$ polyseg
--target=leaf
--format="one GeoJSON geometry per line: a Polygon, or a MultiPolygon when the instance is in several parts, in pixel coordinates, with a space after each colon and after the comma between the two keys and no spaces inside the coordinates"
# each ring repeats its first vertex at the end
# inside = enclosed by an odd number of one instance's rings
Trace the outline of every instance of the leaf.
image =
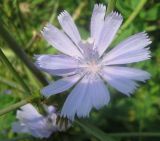
{"type": "Polygon", "coordinates": [[[37,81],[36,77],[32,74],[30,70],[25,66],[24,65],[24,70],[27,76],[30,83],[29,87],[30,86],[33,86],[31,87],[35,89],[33,90],[38,89],[40,89],[38,88],[42,85],[38,82],[40,81],[37,81]]]}
{"type": "Polygon", "coordinates": [[[154,21],[160,18],[160,3],[159,3],[155,5],[151,8],[150,9],[145,11],[140,14],[140,16],[144,19],[148,21],[154,21]]]}
{"type": "Polygon", "coordinates": [[[126,3],[125,3],[121,0],[117,0],[116,5],[117,9],[121,12],[124,17],[128,17],[132,11],[131,8],[126,5],[126,3]]]}
{"type": "Polygon", "coordinates": [[[110,137],[104,132],[98,128],[93,125],[89,124],[90,123],[83,121],[79,121],[77,120],[75,121],[76,123],[77,124],[81,127],[89,134],[95,137],[101,141],[116,141],[114,139],[110,137]]]}

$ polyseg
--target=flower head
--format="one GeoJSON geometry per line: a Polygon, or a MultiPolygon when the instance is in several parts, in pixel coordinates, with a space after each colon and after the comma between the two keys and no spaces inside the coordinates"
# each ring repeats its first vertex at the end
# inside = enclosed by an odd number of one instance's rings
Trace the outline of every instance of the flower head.
{"type": "Polygon", "coordinates": [[[150,78],[150,74],[142,70],[123,66],[130,63],[134,63],[146,60],[150,58],[150,54],[149,47],[147,47],[151,42],[149,38],[145,32],[142,32],[129,37],[112,49],[108,51],[108,48],[112,42],[123,20],[122,16],[116,12],[113,12],[105,16],[106,7],[102,4],[95,4],[91,19],[90,28],[91,33],[89,38],[85,41],[82,40],[77,28],[68,12],[64,10],[58,17],[59,22],[62,27],[63,31],[60,30],[50,24],[45,27],[42,32],[43,37],[53,46],[58,50],[64,54],[57,55],[39,55],[36,62],[37,66],[44,71],[54,75],[62,76],[63,78],[55,82],[51,83],[47,86],[42,89],[42,94],[47,97],[60,93],[72,87],[75,87],[73,89],[67,98],[61,111],[61,115],[70,119],[73,120],[76,114],[79,117],[84,117],[88,116],[90,112],[93,107],[97,109],[101,108],[102,106],[107,105],[110,99],[110,95],[107,86],[108,85],[112,86],[120,92],[128,96],[134,92],[138,86],[137,81],[144,81],[150,78]]]}
{"type": "Polygon", "coordinates": [[[17,111],[17,119],[19,120],[18,122],[14,122],[12,127],[14,132],[21,133],[28,133],[34,136],[34,137],[43,138],[47,138],[54,132],[64,130],[64,127],[60,128],[59,125],[56,124],[57,114],[55,108],[56,107],[51,106],[47,107],[47,106],[45,107],[46,111],[49,114],[46,116],[44,116],[39,113],[38,112],[31,104],[27,104],[23,106],[20,108],[22,109],[17,111]]]}

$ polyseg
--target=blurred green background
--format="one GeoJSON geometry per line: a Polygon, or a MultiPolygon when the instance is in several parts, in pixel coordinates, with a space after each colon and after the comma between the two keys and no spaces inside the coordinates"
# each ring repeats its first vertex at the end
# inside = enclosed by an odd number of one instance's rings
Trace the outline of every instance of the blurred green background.
{"type": "MultiPolygon", "coordinates": [[[[150,80],[140,86],[140,87],[131,97],[127,97],[111,89],[111,103],[98,111],[93,110],[89,119],[85,120],[106,133],[120,133],[124,132],[128,133],[135,132],[147,132],[160,133],[160,0],[146,0],[146,2],[132,22],[124,29],[115,41],[114,44],[116,44],[125,38],[135,33],[144,31],[148,32],[150,37],[153,42],[151,46],[152,56],[151,60],[132,65],[135,67],[141,68],[150,72],[152,76],[150,80]]],[[[64,9],[73,15],[82,37],[85,39],[89,36],[89,28],[90,18],[95,3],[102,3],[107,5],[107,0],[51,0],[0,0],[0,20],[6,28],[24,50],[34,63],[34,54],[48,54],[56,53],[56,50],[49,46],[45,40],[40,36],[40,31],[47,22],[50,22],[56,26],[61,27],[58,23],[57,16],[64,9]]],[[[0,109],[4,108],[21,100],[21,96],[25,93],[24,92],[20,84],[16,81],[14,76],[6,66],[0,61],[0,109]]],[[[21,76],[22,78],[33,91],[39,90],[42,86],[34,77],[33,75],[18,57],[17,57],[0,36],[0,48],[2,48],[5,54],[21,76]]],[[[27,135],[18,135],[12,132],[11,127],[12,122],[16,119],[15,115],[16,111],[0,116],[0,140],[17,140],[26,141],[33,140],[37,141],[40,139],[35,139],[27,135]]],[[[76,124],[74,124],[73,127],[64,133],[55,133],[51,138],[45,140],[64,141],[99,141],[96,137],[90,134],[76,124]]],[[[125,22],[136,9],[139,4],[142,0],[117,0],[116,6],[116,10],[122,14],[125,22]]],[[[112,141],[159,141],[160,137],[130,137],[132,136],[124,137],[118,136],[111,139],[112,141]]],[[[64,95],[59,95],[53,98],[59,103],[64,103],[64,95]]],[[[52,80],[51,76],[44,74],[48,79],[52,80]]],[[[107,141],[111,140],[104,137],[102,140],[107,141]]],[[[95,129],[95,134],[100,134],[95,129]]],[[[93,129],[88,126],[91,130],[93,129]]]]}

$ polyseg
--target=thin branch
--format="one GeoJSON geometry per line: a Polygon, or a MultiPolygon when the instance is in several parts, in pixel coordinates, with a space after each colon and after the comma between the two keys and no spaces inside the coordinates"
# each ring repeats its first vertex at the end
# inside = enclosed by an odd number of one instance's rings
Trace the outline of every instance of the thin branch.
{"type": "Polygon", "coordinates": [[[58,7],[59,7],[59,0],[56,1],[55,3],[53,0],[53,4],[54,8],[53,6],[53,11],[50,17],[49,21],[51,24],[54,20],[56,16],[58,7]]]}
{"type": "Polygon", "coordinates": [[[24,92],[24,91],[20,85],[12,81],[8,80],[7,79],[2,77],[1,75],[0,78],[0,83],[2,83],[9,86],[10,87],[17,89],[22,92],[24,92]]]}
{"type": "Polygon", "coordinates": [[[15,53],[25,64],[31,71],[36,77],[43,85],[47,85],[48,83],[48,81],[46,80],[42,74],[30,60],[26,53],[25,53],[23,49],[15,40],[5,28],[4,28],[2,23],[0,21],[0,33],[1,37],[5,40],[8,45],[15,53]]]}
{"type": "Polygon", "coordinates": [[[116,137],[137,137],[141,136],[146,137],[160,137],[160,132],[131,132],[127,133],[128,132],[124,133],[110,133],[106,134],[109,136],[116,137]]]}
{"type": "Polygon", "coordinates": [[[77,20],[79,17],[84,7],[86,6],[87,2],[88,1],[82,1],[78,7],[76,9],[73,15],[72,16],[73,20],[77,20]]]}
{"type": "Polygon", "coordinates": [[[125,29],[129,26],[139,13],[140,12],[147,1],[148,0],[140,0],[139,4],[137,5],[132,13],[121,27],[120,31],[117,33],[119,34],[125,29]]]}
{"type": "Polygon", "coordinates": [[[107,12],[105,13],[107,14],[111,13],[114,9],[116,4],[116,1],[118,0],[108,0],[107,12]]]}
{"type": "MultiPolygon", "coordinates": [[[[43,24],[37,29],[39,30],[35,30],[35,33],[29,41],[26,46],[26,49],[30,49],[38,38],[40,33],[40,29],[41,31],[44,25],[43,24]]],[[[52,11],[54,12],[51,12],[51,17],[50,15],[49,23],[52,23],[56,16],[58,7],[59,5],[59,0],[58,1],[54,2],[56,1],[53,1],[53,10],[52,11]]]]}
{"type": "Polygon", "coordinates": [[[19,80],[19,82],[22,86],[24,90],[25,90],[27,94],[30,94],[30,90],[23,80],[19,75],[12,65],[7,58],[1,49],[0,50],[0,57],[3,62],[4,62],[11,72],[12,74],[13,72],[13,74],[17,80],[18,82],[19,80]]]}
{"type": "Polygon", "coordinates": [[[142,133],[138,132],[131,132],[115,133],[106,133],[95,126],[91,124],[87,121],[83,120],[75,120],[75,123],[85,130],[87,133],[92,135],[99,139],[99,140],[104,141],[104,139],[110,141],[108,140],[113,140],[115,136],[116,137],[124,137],[122,138],[129,137],[160,137],[160,132],[140,132],[142,133]]]}
{"type": "Polygon", "coordinates": [[[17,109],[22,106],[28,103],[30,103],[37,99],[39,99],[39,97],[35,96],[31,96],[21,101],[9,106],[8,107],[1,110],[0,111],[0,116],[1,116],[7,113],[17,109]]]}

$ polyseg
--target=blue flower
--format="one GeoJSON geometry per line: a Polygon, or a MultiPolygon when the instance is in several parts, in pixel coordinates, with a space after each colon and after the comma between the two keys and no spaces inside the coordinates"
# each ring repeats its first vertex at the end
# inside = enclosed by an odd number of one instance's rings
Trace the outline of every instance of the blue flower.
{"type": "Polygon", "coordinates": [[[110,99],[110,95],[107,86],[109,85],[111,86],[120,92],[128,96],[134,92],[138,86],[137,81],[144,81],[150,78],[150,74],[142,70],[128,67],[124,66],[125,64],[134,63],[146,60],[150,58],[150,54],[149,47],[147,47],[151,42],[147,34],[143,32],[131,36],[123,41],[112,49],[109,50],[108,48],[111,44],[116,34],[122,23],[123,19],[121,15],[116,12],[113,12],[105,16],[106,8],[103,4],[95,4],[91,19],[90,28],[90,37],[86,40],[82,40],[77,28],[68,12],[64,10],[58,17],[59,22],[62,27],[63,31],[59,30],[54,25],[48,24],[44,28],[42,32],[43,37],[56,49],[63,53],[58,55],[39,55],[35,58],[37,59],[36,64],[40,69],[53,75],[62,76],[63,78],[55,82],[50,83],[50,84],[42,89],[42,94],[47,98],[51,96],[65,91],[73,87],[73,89],[67,98],[64,104],[61,112],[61,116],[74,120],[75,114],[79,117],[84,117],[88,116],[92,108],[98,109],[105,105],[109,103],[110,99]]]}
{"type": "Polygon", "coordinates": [[[17,111],[17,118],[19,121],[13,123],[13,124],[12,128],[14,132],[21,133],[26,133],[30,134],[35,137],[40,138],[47,138],[54,132],[67,130],[65,129],[69,127],[72,124],[68,123],[66,128],[65,126],[63,122],[61,126],[61,128],[56,122],[57,117],[58,113],[56,113],[56,111],[55,107],[51,106],[45,106],[45,109],[48,114],[45,116],[41,115],[31,104],[27,104],[23,106],[22,106],[20,110],[17,111]]]}

